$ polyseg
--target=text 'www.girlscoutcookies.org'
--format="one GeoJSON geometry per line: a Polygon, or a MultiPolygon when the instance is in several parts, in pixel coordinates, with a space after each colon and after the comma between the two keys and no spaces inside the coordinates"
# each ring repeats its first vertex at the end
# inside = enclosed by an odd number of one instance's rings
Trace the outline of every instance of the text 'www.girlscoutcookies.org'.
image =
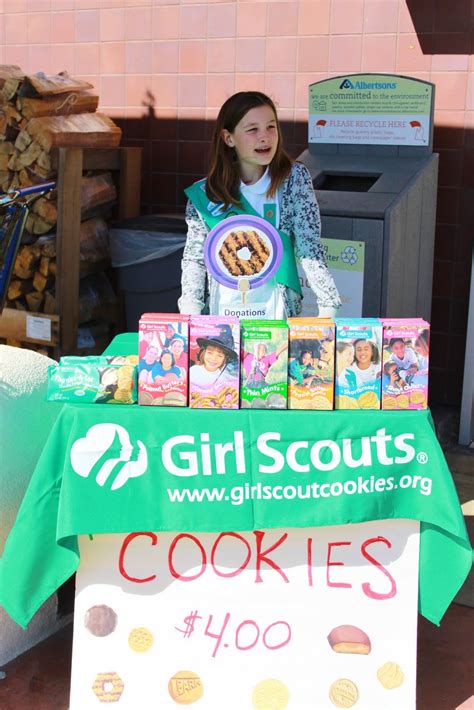
{"type": "Polygon", "coordinates": [[[247,483],[241,486],[202,488],[166,489],[171,503],[228,502],[232,505],[238,506],[249,500],[293,500],[333,498],[341,496],[363,495],[394,491],[398,489],[408,489],[417,490],[420,495],[427,496],[431,495],[432,489],[432,479],[425,476],[405,474],[397,480],[392,476],[385,478],[372,476],[368,478],[358,477],[352,480],[292,485],[293,484],[269,486],[259,483],[252,485],[247,483]]]}

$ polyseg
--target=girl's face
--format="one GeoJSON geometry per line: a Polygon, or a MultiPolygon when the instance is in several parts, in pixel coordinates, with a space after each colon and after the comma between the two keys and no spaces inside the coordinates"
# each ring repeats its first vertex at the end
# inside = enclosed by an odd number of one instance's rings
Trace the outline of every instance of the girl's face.
{"type": "Polygon", "coordinates": [[[401,341],[398,341],[394,343],[392,347],[392,351],[398,359],[403,359],[405,355],[406,347],[405,343],[401,341]]]}
{"type": "Polygon", "coordinates": [[[161,362],[163,369],[167,370],[171,368],[172,366],[172,356],[170,353],[166,353],[162,355],[161,362]]]}
{"type": "Polygon", "coordinates": [[[325,362],[330,362],[333,356],[333,343],[329,341],[324,341],[321,343],[320,354],[320,359],[325,362]]]}
{"type": "Polygon", "coordinates": [[[414,348],[417,353],[423,356],[427,356],[429,351],[426,342],[422,340],[416,340],[414,344],[414,348]]]}
{"type": "Polygon", "coordinates": [[[261,176],[274,157],[278,146],[278,138],[277,119],[270,106],[262,105],[249,110],[237,125],[232,133],[224,129],[222,135],[223,139],[227,145],[235,149],[244,181],[248,177],[253,178],[256,168],[261,176]]]}
{"type": "Polygon", "coordinates": [[[206,369],[211,372],[217,371],[218,369],[222,368],[225,362],[225,355],[224,351],[220,348],[215,346],[206,346],[203,356],[203,364],[206,369]]]}
{"type": "Polygon", "coordinates": [[[364,369],[368,368],[371,362],[372,358],[372,349],[371,344],[367,341],[360,341],[355,348],[355,358],[360,368],[364,369]]]}
{"type": "Polygon", "coordinates": [[[183,342],[180,340],[176,340],[171,343],[170,348],[172,351],[175,357],[175,359],[179,359],[179,358],[183,352],[184,348],[183,342]]]}
{"type": "Polygon", "coordinates": [[[307,365],[311,364],[312,357],[310,352],[305,352],[302,356],[302,363],[303,365],[307,365]]]}
{"type": "Polygon", "coordinates": [[[259,359],[265,357],[266,353],[266,349],[265,345],[259,345],[258,348],[257,352],[257,356],[259,359]]]}
{"type": "Polygon", "coordinates": [[[156,360],[158,355],[158,351],[156,347],[152,346],[149,346],[146,351],[145,356],[145,362],[148,364],[153,364],[156,360]]]}
{"type": "Polygon", "coordinates": [[[349,366],[353,362],[354,358],[354,349],[352,345],[344,350],[339,354],[339,360],[342,364],[344,368],[349,366]]]}

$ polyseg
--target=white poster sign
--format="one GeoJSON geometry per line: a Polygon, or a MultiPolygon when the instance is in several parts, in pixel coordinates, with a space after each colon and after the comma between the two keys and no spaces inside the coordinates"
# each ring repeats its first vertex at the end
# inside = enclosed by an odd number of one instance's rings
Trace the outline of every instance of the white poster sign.
{"type": "MultiPolygon", "coordinates": [[[[333,277],[341,298],[342,306],[338,313],[338,317],[362,317],[365,247],[365,243],[338,239],[322,238],[321,240],[326,256],[327,265],[333,277]]],[[[303,305],[302,316],[315,316],[319,313],[316,296],[310,287],[305,274],[299,261],[297,259],[297,267],[303,294],[303,305]]]]}
{"type": "Polygon", "coordinates": [[[337,143],[385,145],[428,146],[430,142],[431,122],[433,99],[433,84],[417,79],[395,75],[373,74],[355,74],[328,79],[309,85],[309,108],[308,143],[325,144],[337,143]]]}
{"type": "Polygon", "coordinates": [[[358,710],[409,710],[415,707],[419,529],[417,521],[386,520],[346,526],[219,533],[130,533],[80,538],[81,563],[77,576],[71,697],[70,710],[92,710],[109,703],[121,710],[175,710],[182,704],[208,710],[306,710],[354,707],[358,710]]]}
{"type": "Polygon", "coordinates": [[[52,323],[50,319],[38,316],[26,315],[26,336],[29,338],[38,340],[51,341],[51,327],[52,323]]]}

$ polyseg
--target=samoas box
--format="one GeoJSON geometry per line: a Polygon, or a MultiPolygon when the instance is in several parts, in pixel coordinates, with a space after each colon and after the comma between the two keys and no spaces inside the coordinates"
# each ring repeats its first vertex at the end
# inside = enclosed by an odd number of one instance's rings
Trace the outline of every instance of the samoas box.
{"type": "Polygon", "coordinates": [[[430,324],[422,319],[416,319],[383,319],[383,365],[382,388],[382,409],[386,410],[409,409],[427,409],[430,324]]]}
{"type": "Polygon", "coordinates": [[[306,317],[308,318],[288,318],[289,334],[288,398],[288,409],[304,409],[327,410],[333,409],[334,383],[335,323],[330,319],[306,317]]]}
{"type": "Polygon", "coordinates": [[[189,406],[193,408],[214,409],[238,409],[239,403],[239,364],[240,344],[239,319],[234,317],[210,316],[191,316],[190,321],[190,333],[189,406]]]}
{"type": "Polygon", "coordinates": [[[288,392],[288,327],[286,321],[270,320],[241,320],[241,407],[259,409],[286,409],[288,392]]]}
{"type": "Polygon", "coordinates": [[[380,409],[382,364],[381,360],[382,338],[382,324],[380,320],[375,318],[342,318],[336,320],[336,366],[335,409],[380,409]]]}
{"type": "Polygon", "coordinates": [[[140,405],[179,406],[187,406],[188,361],[188,326],[189,316],[174,314],[146,313],[141,316],[139,323],[138,401],[140,405]]]}

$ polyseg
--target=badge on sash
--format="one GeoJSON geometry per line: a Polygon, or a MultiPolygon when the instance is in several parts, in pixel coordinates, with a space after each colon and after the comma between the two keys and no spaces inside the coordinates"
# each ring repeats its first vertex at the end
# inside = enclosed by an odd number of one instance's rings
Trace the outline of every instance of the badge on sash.
{"type": "Polygon", "coordinates": [[[204,247],[204,259],[207,269],[216,281],[222,285],[240,292],[242,296],[242,303],[246,304],[246,295],[249,290],[263,285],[273,277],[278,269],[283,255],[282,241],[276,229],[265,219],[248,215],[225,218],[209,232],[204,247]]]}

